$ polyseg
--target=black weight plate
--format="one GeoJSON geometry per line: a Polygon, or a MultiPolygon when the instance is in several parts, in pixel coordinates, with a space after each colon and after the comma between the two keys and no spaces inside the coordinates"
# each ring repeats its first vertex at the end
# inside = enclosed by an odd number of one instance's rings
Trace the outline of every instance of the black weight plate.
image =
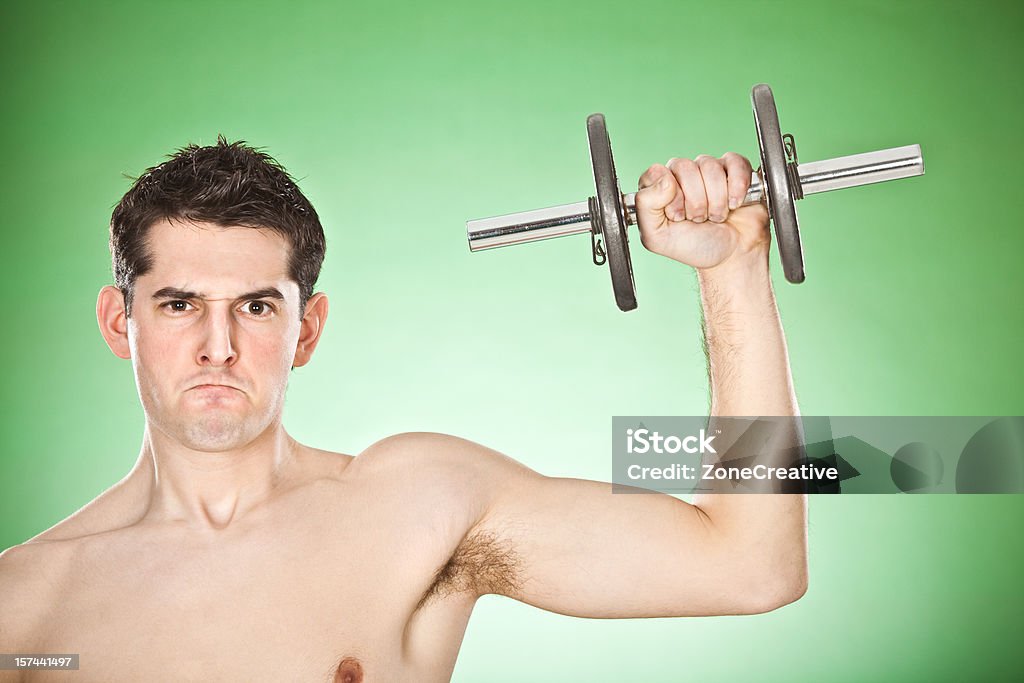
{"type": "Polygon", "coordinates": [[[610,143],[603,115],[598,113],[587,117],[588,140],[595,180],[597,215],[591,218],[597,220],[600,227],[611,276],[616,303],[622,312],[637,308],[636,296],[628,244],[627,227],[622,198],[615,170],[610,143]]]}
{"type": "Polygon", "coordinates": [[[769,213],[774,224],[776,237],[786,279],[793,284],[803,282],[805,278],[801,243],[795,202],[787,169],[787,161],[774,98],[770,88],[766,83],[753,86],[751,97],[761,159],[761,175],[767,190],[766,195],[769,213]]]}

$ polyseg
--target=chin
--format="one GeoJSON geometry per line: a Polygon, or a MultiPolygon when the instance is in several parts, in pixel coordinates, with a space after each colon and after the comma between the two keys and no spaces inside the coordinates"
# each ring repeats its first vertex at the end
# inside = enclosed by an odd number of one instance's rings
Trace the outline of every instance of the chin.
{"type": "Polygon", "coordinates": [[[244,446],[254,440],[262,431],[259,427],[240,420],[215,418],[211,419],[201,419],[184,426],[182,444],[193,450],[208,452],[217,452],[231,450],[244,446]]]}

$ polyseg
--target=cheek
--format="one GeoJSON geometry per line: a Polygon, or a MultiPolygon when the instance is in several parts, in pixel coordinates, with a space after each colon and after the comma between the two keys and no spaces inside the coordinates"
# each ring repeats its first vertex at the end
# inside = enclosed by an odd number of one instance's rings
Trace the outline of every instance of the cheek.
{"type": "Polygon", "coordinates": [[[176,354],[180,354],[180,349],[176,351],[170,342],[152,336],[133,334],[128,336],[133,367],[140,398],[146,411],[163,411],[173,401],[172,390],[169,385],[173,385],[173,378],[181,375],[172,368],[180,367],[181,362],[176,354]]]}
{"type": "Polygon", "coordinates": [[[277,370],[284,366],[290,366],[290,362],[293,352],[283,339],[254,339],[245,347],[239,350],[239,357],[243,366],[248,372],[257,373],[262,370],[267,371],[277,370]]]}
{"type": "Polygon", "coordinates": [[[161,377],[171,372],[173,368],[181,365],[185,346],[181,337],[175,334],[141,333],[137,331],[129,334],[129,344],[130,350],[137,375],[147,378],[161,377]]]}
{"type": "Polygon", "coordinates": [[[249,373],[263,373],[280,372],[286,374],[292,365],[299,334],[299,328],[297,324],[286,329],[260,329],[246,331],[239,335],[237,349],[242,366],[249,373]]]}

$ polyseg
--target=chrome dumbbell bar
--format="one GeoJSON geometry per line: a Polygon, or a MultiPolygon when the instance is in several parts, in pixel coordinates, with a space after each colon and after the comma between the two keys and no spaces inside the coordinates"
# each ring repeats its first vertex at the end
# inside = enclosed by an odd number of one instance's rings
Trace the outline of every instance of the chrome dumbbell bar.
{"type": "MultiPolygon", "coordinates": [[[[796,165],[803,196],[818,193],[922,175],[925,170],[920,146],[916,144],[796,165]]],[[[467,221],[468,238],[471,252],[564,236],[592,232],[592,221],[588,201],[467,221]]],[[[751,205],[764,201],[764,184],[760,169],[752,174],[751,184],[742,205],[751,205]]],[[[636,224],[634,192],[622,196],[628,224],[636,224]]]]}

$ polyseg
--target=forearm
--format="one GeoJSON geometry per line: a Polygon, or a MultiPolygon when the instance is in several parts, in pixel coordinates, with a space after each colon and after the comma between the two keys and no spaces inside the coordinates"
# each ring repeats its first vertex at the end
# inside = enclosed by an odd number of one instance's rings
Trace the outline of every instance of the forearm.
{"type": "Polygon", "coordinates": [[[758,250],[736,257],[741,261],[729,262],[714,269],[697,270],[698,275],[708,355],[711,396],[711,416],[794,416],[799,414],[790,371],[785,337],[771,285],[766,252],[758,250]]]}
{"type": "MultiPolygon", "coordinates": [[[[793,387],[785,338],[769,277],[767,247],[736,256],[716,268],[698,270],[708,356],[712,417],[799,416],[793,387]]],[[[802,591],[806,580],[806,495],[784,494],[739,495],[732,493],[706,493],[697,495],[694,501],[728,545],[736,548],[738,561],[747,563],[753,576],[765,570],[762,580],[777,581],[781,591],[802,591]]],[[[782,421],[775,447],[796,446],[802,437],[797,419],[782,421]]],[[[780,451],[769,462],[761,452],[756,462],[781,466],[789,464],[793,451],[780,451]]],[[[737,456],[734,451],[724,457],[737,456]]]]}

